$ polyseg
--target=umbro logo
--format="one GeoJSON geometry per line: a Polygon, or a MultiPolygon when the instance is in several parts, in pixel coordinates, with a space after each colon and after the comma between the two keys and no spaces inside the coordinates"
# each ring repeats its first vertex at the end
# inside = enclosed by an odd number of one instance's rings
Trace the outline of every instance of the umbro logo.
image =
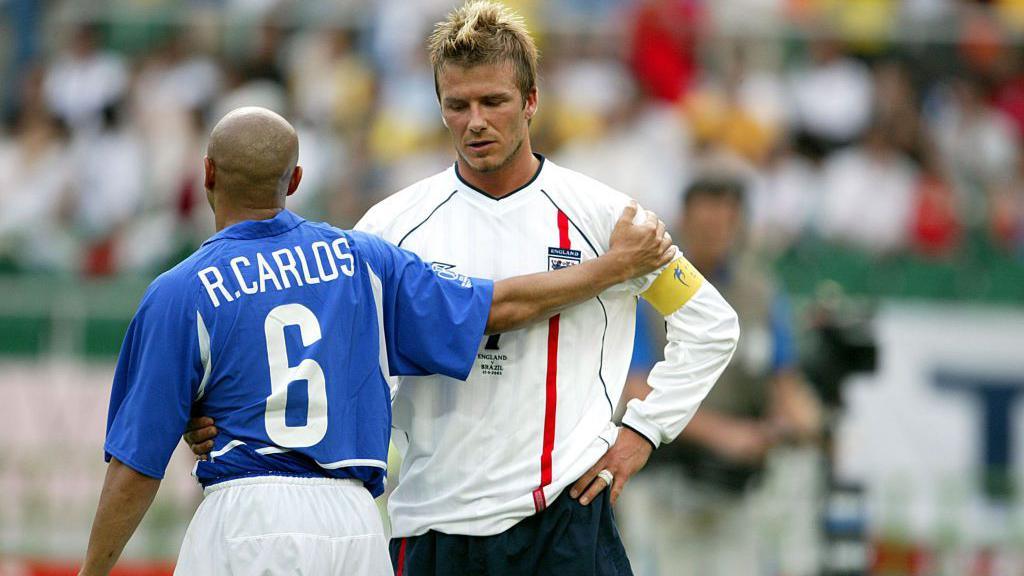
{"type": "Polygon", "coordinates": [[[473,286],[471,280],[468,276],[460,274],[454,270],[455,265],[441,262],[432,262],[431,267],[432,271],[440,278],[457,282],[463,287],[466,288],[473,286]]]}

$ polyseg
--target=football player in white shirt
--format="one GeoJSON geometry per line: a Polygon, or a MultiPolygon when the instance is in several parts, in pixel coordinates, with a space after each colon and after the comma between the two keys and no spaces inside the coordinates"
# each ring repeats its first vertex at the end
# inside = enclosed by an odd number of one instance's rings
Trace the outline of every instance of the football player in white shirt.
{"type": "MultiPolygon", "coordinates": [[[[660,271],[620,285],[541,324],[484,338],[468,380],[464,382],[442,376],[399,377],[393,402],[393,439],[404,457],[397,486],[388,501],[392,530],[391,552],[396,575],[503,574],[632,574],[609,508],[632,475],[642,468],[653,448],[678,436],[731,358],[739,335],[736,314],[715,289],[681,256],[660,271]],[[631,357],[637,295],[649,300],[666,318],[668,341],[664,358],[650,373],[648,397],[629,401],[620,427],[612,421],[631,357]]],[[[430,49],[441,113],[458,156],[454,166],[393,195],[372,208],[355,228],[376,234],[431,261],[436,270],[494,279],[575,265],[606,252],[615,220],[631,199],[605,185],[533,154],[528,126],[538,107],[537,50],[521,19],[500,4],[476,0],[452,12],[431,35],[430,49]]],[[[188,438],[195,446],[207,436],[202,432],[188,438]]]]}

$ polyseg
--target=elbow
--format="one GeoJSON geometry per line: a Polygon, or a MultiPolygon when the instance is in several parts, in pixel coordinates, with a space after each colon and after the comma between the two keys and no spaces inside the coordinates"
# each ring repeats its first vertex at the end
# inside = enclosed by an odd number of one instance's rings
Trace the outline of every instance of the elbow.
{"type": "Polygon", "coordinates": [[[723,352],[727,363],[731,361],[739,343],[741,332],[739,319],[737,313],[729,306],[729,313],[723,316],[720,323],[719,338],[720,348],[723,352]]]}
{"type": "Polygon", "coordinates": [[[730,314],[724,319],[725,329],[725,339],[729,348],[730,357],[735,352],[741,335],[740,324],[737,313],[730,306],[730,314]]]}

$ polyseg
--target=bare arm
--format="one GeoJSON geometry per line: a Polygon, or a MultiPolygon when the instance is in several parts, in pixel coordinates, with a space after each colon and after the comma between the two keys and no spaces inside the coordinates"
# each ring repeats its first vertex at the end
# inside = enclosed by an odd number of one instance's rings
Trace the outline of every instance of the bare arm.
{"type": "Polygon", "coordinates": [[[632,223],[638,209],[634,203],[625,208],[613,231],[608,252],[595,259],[561,270],[514,277],[495,282],[492,305],[486,328],[488,334],[516,329],[538,320],[546,318],[569,306],[590,299],[618,283],[647,274],[669,263],[675,253],[663,224],[650,211],[642,224],[632,223]]]}
{"type": "Polygon", "coordinates": [[[704,447],[727,460],[736,463],[756,464],[762,461],[770,449],[780,443],[814,441],[820,430],[820,410],[816,398],[803,382],[798,372],[787,368],[773,376],[769,385],[772,390],[768,416],[759,419],[739,417],[702,407],[679,436],[704,447]]]}
{"type": "Polygon", "coordinates": [[[772,402],[770,408],[770,418],[784,439],[797,442],[818,440],[823,427],[823,418],[821,405],[816,396],[796,369],[786,369],[777,373],[771,382],[772,402]]]}
{"type": "Polygon", "coordinates": [[[86,576],[109,574],[119,557],[124,547],[137,527],[154,498],[161,481],[139,473],[112,457],[108,467],[90,537],[85,561],[79,575],[86,576]]]}

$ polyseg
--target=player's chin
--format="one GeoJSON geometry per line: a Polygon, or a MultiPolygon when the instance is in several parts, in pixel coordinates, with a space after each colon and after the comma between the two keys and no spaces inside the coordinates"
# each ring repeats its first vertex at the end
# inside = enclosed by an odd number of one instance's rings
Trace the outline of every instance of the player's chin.
{"type": "Polygon", "coordinates": [[[464,158],[472,169],[478,172],[490,172],[495,170],[500,167],[500,163],[496,158],[491,155],[480,156],[476,156],[471,153],[463,156],[464,158]]]}

